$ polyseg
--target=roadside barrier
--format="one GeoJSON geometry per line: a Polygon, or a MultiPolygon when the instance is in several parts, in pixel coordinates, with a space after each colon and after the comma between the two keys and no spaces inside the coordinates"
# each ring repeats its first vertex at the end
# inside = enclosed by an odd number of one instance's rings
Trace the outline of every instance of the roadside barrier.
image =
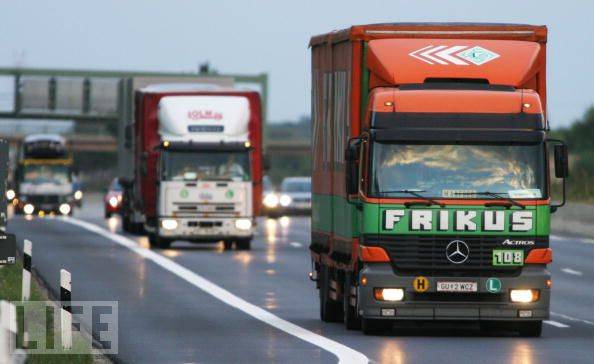
{"type": "Polygon", "coordinates": [[[17,322],[16,317],[16,309],[15,305],[7,301],[3,300],[0,303],[0,363],[14,363],[12,354],[15,352],[16,348],[17,322]]]}
{"type": "Polygon", "coordinates": [[[64,269],[60,269],[60,290],[61,312],[61,336],[62,348],[68,350],[72,349],[72,323],[71,300],[71,273],[64,269]]]}

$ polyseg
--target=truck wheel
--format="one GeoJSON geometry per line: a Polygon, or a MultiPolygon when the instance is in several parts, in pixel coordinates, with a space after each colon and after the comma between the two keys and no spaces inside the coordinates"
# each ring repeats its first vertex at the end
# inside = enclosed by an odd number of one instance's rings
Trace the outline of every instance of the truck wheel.
{"type": "Polygon", "coordinates": [[[530,322],[522,322],[518,324],[518,331],[520,336],[523,337],[540,337],[542,333],[542,321],[532,321],[530,322]]]}
{"type": "Polygon", "coordinates": [[[361,328],[361,321],[358,315],[356,306],[351,306],[350,302],[351,298],[351,287],[353,287],[351,275],[350,274],[345,277],[343,296],[343,301],[344,323],[347,330],[357,330],[361,328]]]}
{"type": "Polygon", "coordinates": [[[170,247],[171,243],[171,241],[160,236],[156,234],[151,233],[149,236],[149,241],[151,249],[166,249],[170,247]]]}
{"type": "Polygon", "coordinates": [[[343,320],[342,303],[333,300],[329,298],[330,282],[330,277],[328,269],[325,265],[322,265],[320,271],[320,287],[319,291],[320,311],[320,317],[322,321],[327,322],[340,322],[343,320]]]}
{"type": "Polygon", "coordinates": [[[392,321],[388,320],[372,319],[367,319],[363,318],[361,323],[362,327],[362,330],[365,335],[377,335],[384,334],[392,328],[392,321]]]}
{"type": "Polygon", "coordinates": [[[238,239],[236,242],[236,249],[239,250],[250,250],[251,246],[251,238],[247,238],[249,239],[238,239]]]}
{"type": "Polygon", "coordinates": [[[224,250],[231,250],[233,245],[233,242],[229,240],[224,240],[223,243],[224,250]]]}

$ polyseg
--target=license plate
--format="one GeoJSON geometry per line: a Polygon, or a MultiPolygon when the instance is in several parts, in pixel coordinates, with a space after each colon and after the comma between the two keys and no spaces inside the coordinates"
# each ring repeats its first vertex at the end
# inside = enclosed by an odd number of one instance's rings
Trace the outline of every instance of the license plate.
{"type": "Polygon", "coordinates": [[[477,292],[478,288],[477,286],[477,282],[437,282],[437,291],[440,292],[477,292]]]}
{"type": "Polygon", "coordinates": [[[495,266],[523,266],[524,262],[524,250],[513,250],[495,249],[493,250],[492,265],[495,266]]]}

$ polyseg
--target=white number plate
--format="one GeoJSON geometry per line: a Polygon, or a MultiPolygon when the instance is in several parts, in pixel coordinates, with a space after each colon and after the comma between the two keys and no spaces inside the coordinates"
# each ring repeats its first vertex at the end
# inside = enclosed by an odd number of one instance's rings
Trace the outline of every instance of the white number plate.
{"type": "Polygon", "coordinates": [[[440,292],[477,292],[478,287],[476,282],[437,282],[437,291],[440,292]]]}

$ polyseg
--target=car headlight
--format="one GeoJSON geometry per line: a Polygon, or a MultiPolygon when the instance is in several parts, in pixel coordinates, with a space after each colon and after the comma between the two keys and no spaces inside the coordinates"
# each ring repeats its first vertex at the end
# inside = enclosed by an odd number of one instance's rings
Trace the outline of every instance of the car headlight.
{"type": "Polygon", "coordinates": [[[263,201],[263,203],[266,207],[270,208],[274,208],[277,207],[279,203],[279,199],[277,195],[273,193],[270,193],[266,195],[263,201]]]}
{"type": "Polygon", "coordinates": [[[64,215],[68,215],[71,211],[71,208],[69,204],[65,203],[64,203],[60,205],[59,208],[60,213],[64,215]]]}
{"type": "Polygon", "coordinates": [[[174,230],[178,227],[178,223],[177,220],[173,219],[165,219],[161,220],[161,225],[163,229],[170,230],[174,230]]]}
{"type": "Polygon", "coordinates": [[[110,197],[109,201],[109,205],[114,208],[118,206],[119,202],[117,197],[113,196],[111,197],[110,197]]]}
{"type": "Polygon", "coordinates": [[[242,219],[237,219],[235,222],[235,226],[237,229],[244,230],[248,230],[252,227],[252,223],[250,219],[246,219],[244,218],[242,219]]]}
{"type": "Polygon", "coordinates": [[[74,199],[77,200],[81,200],[83,197],[83,192],[81,190],[77,190],[74,194],[74,199]]]}
{"type": "Polygon", "coordinates": [[[12,189],[8,189],[6,192],[6,197],[8,200],[9,201],[13,200],[16,196],[16,194],[14,190],[12,189]]]}
{"type": "Polygon", "coordinates": [[[292,201],[292,198],[288,195],[282,195],[280,198],[280,204],[284,207],[286,207],[290,205],[292,201]]]}
{"type": "Polygon", "coordinates": [[[32,214],[34,211],[34,206],[31,204],[25,204],[23,208],[24,213],[28,215],[32,214]]]}

